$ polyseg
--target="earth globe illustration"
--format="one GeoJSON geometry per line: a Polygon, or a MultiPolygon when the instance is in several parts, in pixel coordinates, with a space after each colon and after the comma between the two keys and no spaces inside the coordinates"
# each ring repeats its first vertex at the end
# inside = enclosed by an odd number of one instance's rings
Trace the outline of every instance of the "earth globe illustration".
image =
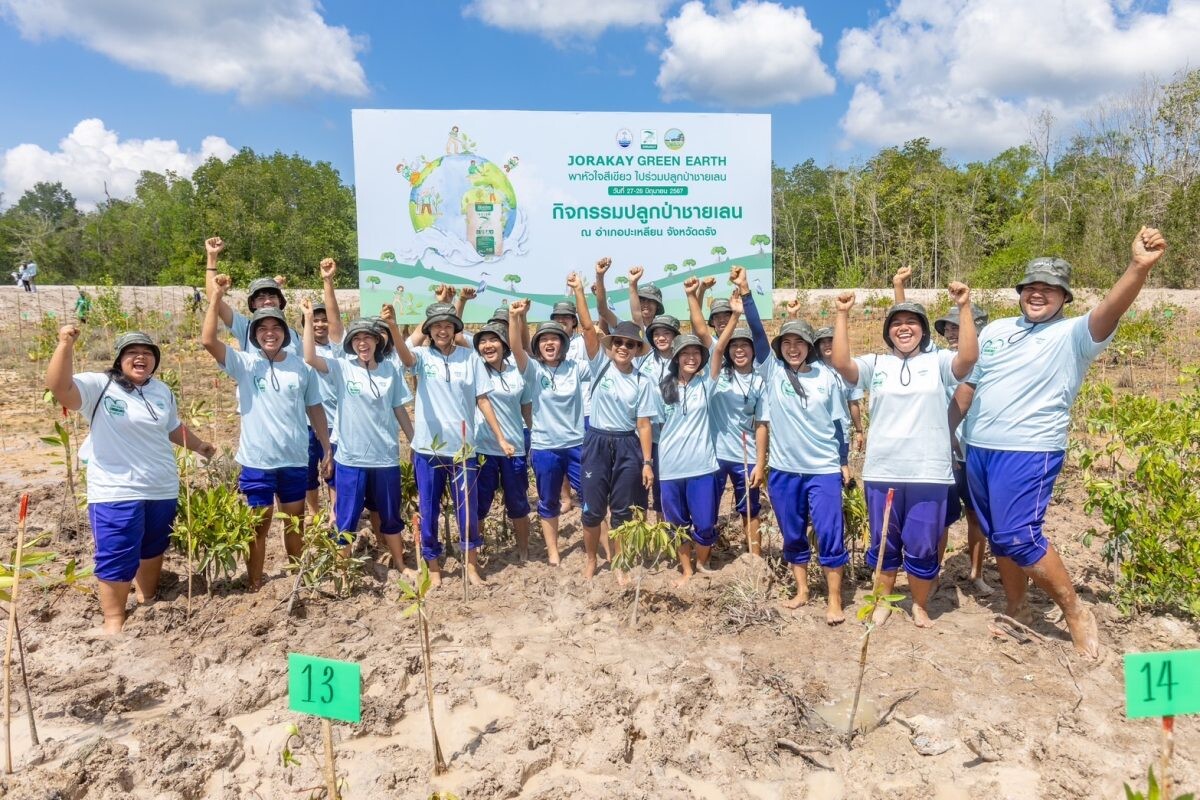
{"type": "Polygon", "coordinates": [[[477,244],[471,240],[471,231],[476,228],[478,215],[489,215],[501,228],[505,237],[511,235],[516,219],[517,199],[512,185],[504,171],[494,163],[475,153],[462,153],[442,156],[426,164],[419,173],[412,174],[409,204],[409,215],[415,231],[419,233],[431,228],[453,239],[469,243],[474,250],[477,244]]]}

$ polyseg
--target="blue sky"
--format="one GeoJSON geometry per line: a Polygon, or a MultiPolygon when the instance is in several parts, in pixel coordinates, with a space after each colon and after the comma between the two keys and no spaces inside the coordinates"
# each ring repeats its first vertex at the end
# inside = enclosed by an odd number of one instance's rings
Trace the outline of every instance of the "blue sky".
{"type": "Polygon", "coordinates": [[[0,188],[7,206],[36,180],[61,180],[85,203],[129,193],[140,169],[189,171],[206,156],[249,146],[260,152],[279,150],[333,163],[348,181],[352,173],[351,108],[455,108],[569,110],[753,111],[773,114],[773,160],[787,166],[813,157],[819,164],[846,163],[922,135],[960,159],[985,158],[1028,137],[1032,119],[1045,108],[1054,115],[1056,136],[1067,136],[1097,106],[1132,90],[1149,70],[1162,77],[1200,62],[1200,0],[927,0],[797,3],[649,0],[472,0],[464,2],[347,2],[210,0],[206,3],[147,0],[0,0],[0,188]]]}

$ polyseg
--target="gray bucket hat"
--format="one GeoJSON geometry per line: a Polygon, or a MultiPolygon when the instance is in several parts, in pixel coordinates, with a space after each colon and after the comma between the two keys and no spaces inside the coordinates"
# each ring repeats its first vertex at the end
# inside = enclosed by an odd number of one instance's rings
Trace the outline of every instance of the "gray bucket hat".
{"type": "Polygon", "coordinates": [[[725,298],[716,298],[713,302],[709,310],[707,320],[710,326],[713,324],[713,317],[718,314],[725,313],[732,313],[732,308],[729,300],[725,298]]]}
{"type": "Polygon", "coordinates": [[[833,328],[827,326],[816,329],[814,333],[814,345],[821,340],[827,338],[832,338],[834,334],[833,328]]]}
{"type": "Polygon", "coordinates": [[[656,315],[662,315],[665,310],[662,300],[662,292],[653,282],[639,285],[637,295],[639,298],[652,301],[656,304],[656,315]]]}
{"type": "Polygon", "coordinates": [[[602,348],[611,349],[614,338],[621,338],[635,341],[639,343],[638,349],[634,356],[645,355],[649,351],[650,346],[638,325],[630,321],[621,321],[611,330],[610,334],[604,337],[601,342],[602,348]]]}
{"type": "Polygon", "coordinates": [[[421,326],[421,332],[428,337],[430,325],[439,322],[452,322],[456,334],[462,332],[464,328],[463,322],[458,316],[453,306],[445,303],[433,303],[426,307],[426,317],[421,326]]]}
{"type": "Polygon", "coordinates": [[[327,308],[325,302],[314,302],[311,307],[314,314],[319,311],[327,314],[327,308]]]}
{"type": "MultiPolygon", "coordinates": [[[[945,338],[945,328],[947,324],[951,324],[958,325],[960,321],[960,310],[958,306],[953,306],[946,314],[934,321],[933,326],[936,332],[945,338]]],[[[977,330],[982,328],[988,323],[989,315],[984,309],[977,305],[972,303],[971,306],[971,314],[977,330]]]]}
{"type": "Polygon", "coordinates": [[[574,317],[577,326],[579,322],[578,312],[575,303],[567,301],[560,301],[555,303],[550,313],[551,320],[554,316],[563,315],[568,315],[574,317]]]}
{"type": "Polygon", "coordinates": [[[674,334],[679,335],[680,331],[680,322],[676,317],[669,315],[659,313],[646,328],[646,337],[652,337],[654,328],[661,327],[665,327],[672,331],[674,334]]]}
{"type": "Polygon", "coordinates": [[[565,327],[556,321],[547,321],[539,324],[530,341],[530,348],[535,358],[540,360],[539,341],[542,336],[551,335],[561,338],[561,350],[560,359],[566,358],[566,351],[569,346],[570,339],[565,327]]]}
{"type": "Polygon", "coordinates": [[[485,334],[494,334],[500,341],[503,348],[503,353],[502,358],[505,359],[511,354],[511,349],[508,338],[508,326],[500,324],[496,322],[489,322],[484,325],[473,335],[472,340],[473,349],[478,350],[481,337],[485,334]]]}
{"type": "Polygon", "coordinates": [[[261,350],[256,338],[256,331],[262,321],[268,318],[277,320],[283,328],[284,334],[283,341],[279,349],[283,350],[291,344],[291,333],[290,328],[283,313],[280,309],[268,307],[260,309],[254,312],[248,324],[247,338],[250,343],[261,350]]]}
{"type": "Polygon", "coordinates": [[[359,318],[352,321],[346,328],[342,346],[345,353],[352,355],[357,355],[352,346],[352,340],[357,333],[369,333],[376,339],[376,345],[374,351],[374,357],[376,362],[382,361],[386,338],[382,335],[376,322],[370,318],[359,318]]]}
{"type": "Polygon", "coordinates": [[[885,314],[883,322],[883,338],[889,349],[894,347],[888,331],[892,319],[896,314],[904,312],[915,314],[919,319],[922,329],[922,337],[918,346],[918,351],[923,352],[927,349],[931,340],[928,315],[923,305],[915,302],[905,302],[892,305],[885,314]]]}
{"type": "MultiPolygon", "coordinates": [[[[255,295],[261,292],[272,292],[278,295],[280,301],[279,308],[282,309],[286,307],[287,302],[283,292],[276,283],[273,278],[260,278],[251,282],[248,289],[247,298],[247,302],[248,306],[255,295]]],[[[251,305],[251,311],[255,311],[251,305]]]]}
{"type": "Polygon", "coordinates": [[[113,369],[120,370],[120,361],[123,351],[130,346],[139,345],[148,347],[154,353],[155,365],[150,374],[156,372],[161,361],[161,350],[148,334],[138,331],[132,331],[121,335],[115,342],[115,355],[113,365],[113,369]]]}
{"type": "Polygon", "coordinates": [[[816,360],[815,338],[814,329],[806,320],[790,320],[781,327],[779,334],[771,341],[771,347],[776,357],[783,361],[781,346],[783,338],[788,335],[797,335],[810,346],[805,362],[812,362],[816,360]]]}
{"type": "Polygon", "coordinates": [[[1026,263],[1024,276],[1015,288],[1019,293],[1028,284],[1039,282],[1062,288],[1065,293],[1065,302],[1070,304],[1073,300],[1073,293],[1070,287],[1070,280],[1072,268],[1071,264],[1062,258],[1052,257],[1038,257],[1026,263]]]}
{"type": "Polygon", "coordinates": [[[504,305],[495,309],[488,321],[489,324],[499,324],[503,325],[507,328],[509,321],[509,311],[508,306],[504,305]]]}
{"type": "Polygon", "coordinates": [[[701,372],[708,363],[710,355],[708,348],[704,347],[699,337],[692,334],[684,334],[676,337],[672,344],[672,352],[671,359],[672,363],[676,362],[684,348],[691,346],[696,346],[701,352],[701,363],[699,369],[701,372]]]}
{"type": "Polygon", "coordinates": [[[368,318],[381,338],[384,345],[378,360],[384,359],[391,355],[395,348],[387,323],[380,316],[374,316],[368,318]]]}

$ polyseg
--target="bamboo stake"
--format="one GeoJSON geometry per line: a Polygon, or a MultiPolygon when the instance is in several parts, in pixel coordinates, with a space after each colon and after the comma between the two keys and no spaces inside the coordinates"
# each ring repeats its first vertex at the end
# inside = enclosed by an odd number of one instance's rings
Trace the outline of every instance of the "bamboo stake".
{"type": "Polygon", "coordinates": [[[418,620],[420,628],[422,641],[422,652],[427,700],[427,712],[430,724],[434,765],[434,774],[439,775],[448,771],[436,731],[433,706],[434,698],[432,676],[431,671],[432,667],[431,648],[424,598],[418,597],[418,620]]]}
{"type": "Polygon", "coordinates": [[[322,717],[322,735],[325,753],[325,777],[328,800],[339,800],[340,796],[338,791],[332,730],[332,725],[329,719],[322,717]]]}
{"type": "Polygon", "coordinates": [[[463,518],[464,524],[460,526],[463,538],[462,557],[464,602],[469,601],[469,569],[468,565],[469,551],[470,507],[466,448],[467,440],[467,424],[464,419],[461,423],[462,446],[463,458],[461,465],[463,480],[463,518]]]}
{"type": "Polygon", "coordinates": [[[9,622],[6,640],[4,662],[4,685],[3,689],[5,740],[5,774],[13,774],[11,738],[11,673],[12,651],[17,616],[19,583],[29,497],[27,493],[22,495],[20,501],[17,539],[13,570],[13,581],[10,597],[9,622]]]}
{"type": "MultiPolygon", "coordinates": [[[[859,658],[859,674],[848,722],[847,735],[852,737],[855,727],[855,723],[867,661],[867,655],[870,637],[874,626],[872,621],[868,626],[863,638],[859,658]]],[[[872,592],[878,599],[880,590],[879,583],[882,572],[882,567],[886,550],[888,531],[894,496],[894,489],[889,488],[886,500],[881,535],[880,551],[877,557],[877,564],[873,576],[873,585],[872,592]]]]}
{"type": "Polygon", "coordinates": [[[1174,796],[1171,768],[1174,746],[1174,716],[1162,716],[1162,726],[1160,766],[1160,795],[1166,800],[1173,800],[1174,796]]]}
{"type": "MultiPolygon", "coordinates": [[[[188,569],[187,584],[187,599],[185,613],[185,622],[189,622],[192,609],[193,587],[193,575],[194,571],[192,559],[193,546],[192,539],[192,525],[191,490],[188,472],[189,457],[188,442],[188,429],[186,422],[182,425],[182,431],[184,455],[184,471],[185,511],[187,527],[186,557],[188,569]]],[[[182,377],[182,367],[179,373],[182,377]]]]}

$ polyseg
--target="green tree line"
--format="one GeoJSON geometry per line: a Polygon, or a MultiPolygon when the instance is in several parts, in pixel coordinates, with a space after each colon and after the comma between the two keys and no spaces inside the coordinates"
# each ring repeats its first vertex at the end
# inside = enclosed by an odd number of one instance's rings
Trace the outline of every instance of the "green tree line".
{"type": "MultiPolygon", "coordinates": [[[[1150,280],[1167,287],[1197,286],[1200,276],[1200,69],[1160,82],[1149,81],[1130,94],[1097,107],[1091,118],[1060,145],[1053,117],[1045,113],[1031,123],[1029,141],[984,161],[954,163],[926,137],[882,150],[859,165],[819,167],[814,161],[773,169],[773,233],[776,285],[789,287],[884,286],[899,266],[913,267],[913,286],[939,286],[963,278],[980,287],[1011,285],[1028,258],[1059,254],[1076,265],[1076,285],[1108,286],[1126,266],[1129,236],[1143,223],[1163,228],[1173,253],[1150,280]]],[[[35,258],[42,283],[198,284],[203,281],[203,239],[219,233],[229,244],[225,261],[238,284],[263,275],[283,274],[296,286],[315,286],[315,265],[327,255],[351,267],[357,254],[354,194],[330,164],[282,154],[261,155],[246,148],[225,162],[211,158],[190,177],[144,172],[132,198],[108,200],[84,212],[61,184],[37,184],[0,215],[0,255],[9,265],[35,258]]],[[[339,270],[342,285],[356,285],[356,270],[339,270]]]]}

